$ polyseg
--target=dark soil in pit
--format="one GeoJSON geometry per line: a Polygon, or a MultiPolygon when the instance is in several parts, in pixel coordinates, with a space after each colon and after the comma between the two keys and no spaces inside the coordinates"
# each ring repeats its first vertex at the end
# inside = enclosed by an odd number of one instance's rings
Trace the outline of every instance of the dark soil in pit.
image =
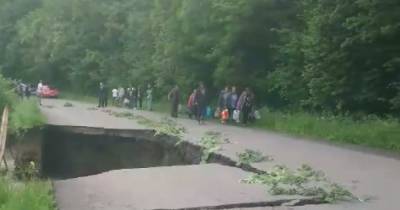
{"type": "Polygon", "coordinates": [[[198,163],[198,159],[199,153],[193,148],[188,151],[183,146],[177,147],[170,141],[165,141],[161,138],[156,138],[150,139],[131,137],[123,137],[105,134],[101,135],[75,133],[53,128],[47,128],[44,132],[42,143],[42,175],[54,179],[64,179],[92,175],[112,170],[120,169],[153,167],[160,166],[183,165],[194,164],[198,163]]]}

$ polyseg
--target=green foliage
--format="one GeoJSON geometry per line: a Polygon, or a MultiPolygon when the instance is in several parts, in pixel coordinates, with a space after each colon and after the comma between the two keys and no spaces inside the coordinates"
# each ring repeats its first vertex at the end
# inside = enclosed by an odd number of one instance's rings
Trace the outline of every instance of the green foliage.
{"type": "Polygon", "coordinates": [[[2,113],[5,106],[7,105],[10,107],[11,107],[15,104],[17,96],[16,98],[16,96],[13,88],[12,87],[10,82],[8,81],[0,74],[0,112],[2,113]]]}
{"type": "Polygon", "coordinates": [[[110,111],[110,115],[120,118],[127,118],[132,120],[136,120],[138,123],[147,127],[155,130],[154,136],[155,135],[156,136],[167,135],[165,136],[176,137],[178,140],[175,146],[177,146],[182,143],[183,139],[183,135],[185,134],[186,130],[184,127],[179,125],[176,121],[166,117],[161,120],[162,121],[157,122],[153,120],[147,118],[140,115],[134,115],[133,113],[129,112],[114,112],[110,111]]]}
{"type": "Polygon", "coordinates": [[[272,168],[269,172],[262,174],[254,174],[246,179],[242,180],[243,183],[254,184],[261,184],[265,186],[272,195],[296,195],[317,197],[318,198],[325,202],[332,203],[339,201],[352,200],[357,199],[352,194],[352,193],[337,184],[330,182],[322,172],[313,170],[309,165],[303,165],[295,171],[291,170],[287,167],[278,165],[272,168]]]}
{"type": "MultiPolygon", "coordinates": [[[[67,3],[61,0],[37,0],[36,5],[27,0],[18,0],[18,4],[7,3],[7,6],[16,7],[22,11],[11,20],[5,21],[9,34],[4,40],[6,52],[16,59],[4,59],[1,64],[7,76],[22,77],[36,82],[40,78],[60,86],[68,87],[72,90],[87,93],[94,93],[99,81],[106,81],[111,88],[120,85],[143,85],[153,82],[164,94],[174,82],[180,84],[183,90],[189,91],[199,81],[204,81],[211,90],[213,85],[222,85],[227,82],[243,86],[252,85],[259,92],[263,92],[267,71],[264,69],[273,69],[273,52],[269,46],[279,39],[270,29],[280,25],[279,18],[286,19],[287,10],[291,9],[290,1],[266,0],[247,1],[243,0],[234,1],[191,0],[167,2],[158,0],[125,0],[112,2],[101,0],[78,0],[67,3]],[[14,27],[8,27],[8,23],[14,23],[14,27]]],[[[3,14],[8,15],[9,11],[4,9],[3,14]]]]}
{"type": "Polygon", "coordinates": [[[51,190],[51,182],[35,181],[31,181],[24,183],[17,183],[12,180],[8,178],[0,177],[0,210],[19,210],[26,209],[49,210],[54,210],[55,206],[51,190]]]}
{"type": "Polygon", "coordinates": [[[237,164],[239,166],[243,164],[244,164],[248,165],[252,163],[256,163],[266,161],[272,161],[273,159],[273,158],[268,156],[264,156],[261,152],[248,149],[247,148],[244,152],[236,154],[239,160],[237,164]]]}
{"type": "Polygon", "coordinates": [[[175,144],[178,145],[183,142],[183,136],[186,131],[187,130],[183,127],[179,126],[177,122],[171,119],[167,118],[164,118],[160,121],[162,122],[157,123],[155,127],[154,128],[156,132],[155,133],[156,136],[161,135],[165,135],[175,137],[178,139],[178,142],[175,144]]]}
{"type": "Polygon", "coordinates": [[[34,99],[31,99],[27,100],[23,100],[18,103],[17,104],[12,111],[10,115],[10,118],[9,127],[13,133],[18,134],[22,134],[30,129],[41,126],[46,122],[45,118],[41,113],[39,108],[38,107],[38,102],[34,99]]]}
{"type": "Polygon", "coordinates": [[[168,118],[164,118],[159,122],[154,121],[146,118],[142,116],[139,116],[134,118],[138,120],[138,123],[146,126],[155,130],[155,136],[159,136],[163,135],[177,138],[178,140],[175,145],[177,146],[181,144],[184,141],[183,136],[185,134],[186,130],[184,127],[180,126],[177,122],[173,120],[168,118]]]}
{"type": "MultiPolygon", "coordinates": [[[[179,146],[184,140],[184,135],[186,131],[185,127],[179,125],[176,121],[169,118],[164,118],[158,122],[147,118],[140,115],[134,115],[129,112],[110,112],[110,115],[136,120],[138,123],[147,127],[155,130],[155,136],[165,135],[166,136],[176,137],[178,140],[174,146],[179,146]]],[[[223,139],[220,132],[207,131],[201,139],[199,143],[201,147],[202,151],[202,155],[201,160],[202,163],[207,163],[212,153],[219,151],[221,149],[220,144],[224,143],[228,143],[230,141],[227,139],[223,139]]]]}
{"type": "Polygon", "coordinates": [[[27,100],[21,100],[23,101],[18,100],[11,82],[7,80],[0,74],[0,109],[2,114],[4,106],[8,105],[10,109],[10,113],[9,117],[10,119],[9,124],[9,128],[12,133],[18,134],[22,134],[26,131],[32,128],[40,126],[44,124],[45,120],[44,116],[42,116],[38,107],[37,106],[37,101],[33,99],[27,100]]]}
{"type": "Polygon", "coordinates": [[[207,132],[201,139],[199,143],[202,148],[202,152],[201,161],[203,163],[207,163],[212,153],[214,153],[220,150],[221,148],[221,146],[220,146],[223,142],[221,139],[221,134],[219,133],[211,132],[207,132]]]}
{"type": "Polygon", "coordinates": [[[278,62],[275,71],[269,75],[272,82],[273,90],[277,91],[283,98],[291,103],[319,110],[332,110],[343,113],[347,111],[363,111],[371,113],[386,113],[398,110],[399,83],[399,58],[400,46],[397,38],[400,34],[399,26],[400,14],[396,11],[400,10],[400,2],[393,0],[384,1],[374,0],[359,0],[352,2],[341,0],[326,1],[322,0],[303,0],[298,3],[298,16],[294,20],[292,24],[278,30],[283,38],[277,48],[278,52],[277,58],[278,62]]]}
{"type": "Polygon", "coordinates": [[[14,173],[15,176],[20,179],[25,181],[29,181],[37,179],[39,175],[39,170],[34,161],[30,161],[28,162],[24,162],[18,163],[21,165],[16,165],[14,173]]]}
{"type": "Polygon", "coordinates": [[[124,112],[111,112],[110,114],[118,118],[123,118],[134,119],[134,117],[133,113],[126,111],[124,112]]]}
{"type": "Polygon", "coordinates": [[[262,119],[257,122],[256,126],[276,131],[288,133],[301,136],[312,137],[339,143],[347,143],[361,145],[376,148],[386,149],[400,152],[400,124],[398,120],[390,118],[384,119],[371,115],[367,116],[363,115],[358,119],[353,119],[356,117],[346,116],[337,116],[330,114],[311,114],[304,112],[292,112],[286,113],[275,111],[269,111],[266,109],[261,110],[262,119]]]}
{"type": "Polygon", "coordinates": [[[327,1],[323,0],[237,0],[233,1],[197,0],[166,1],[162,0],[123,0],[110,2],[106,0],[76,0],[68,2],[64,0],[17,0],[0,2],[0,67],[6,76],[36,82],[41,79],[76,92],[94,95],[100,81],[105,81],[111,87],[134,85],[143,87],[150,83],[155,85],[157,97],[164,95],[174,83],[180,85],[182,92],[190,93],[199,81],[204,81],[211,96],[216,89],[224,85],[236,85],[242,88],[250,86],[262,103],[319,111],[330,111],[341,113],[360,111],[379,114],[396,113],[400,110],[400,44],[398,38],[400,34],[400,4],[398,0],[358,0],[354,1],[338,0],[327,1]]]}

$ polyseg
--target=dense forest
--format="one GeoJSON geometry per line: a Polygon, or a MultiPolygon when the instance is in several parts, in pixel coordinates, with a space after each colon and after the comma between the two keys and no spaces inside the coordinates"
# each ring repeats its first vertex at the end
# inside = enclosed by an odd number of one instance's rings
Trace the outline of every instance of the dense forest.
{"type": "Polygon", "coordinates": [[[212,93],[225,85],[253,88],[259,103],[285,107],[341,113],[349,112],[360,112],[384,114],[400,111],[400,0],[397,0],[201,0],[0,0],[0,71],[6,77],[35,82],[41,79],[61,88],[83,92],[94,93],[99,81],[105,81],[109,86],[154,84],[160,95],[177,83],[184,92],[189,92],[199,81],[203,81],[212,93]]]}

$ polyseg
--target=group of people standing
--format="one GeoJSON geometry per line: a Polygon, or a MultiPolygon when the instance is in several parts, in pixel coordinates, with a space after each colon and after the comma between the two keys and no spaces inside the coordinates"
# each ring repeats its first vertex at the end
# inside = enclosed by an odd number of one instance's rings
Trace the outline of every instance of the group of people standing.
{"type": "MultiPolygon", "coordinates": [[[[245,88],[239,96],[236,86],[229,87],[227,86],[219,92],[217,104],[215,111],[208,105],[206,96],[207,92],[204,83],[200,82],[198,85],[189,96],[187,103],[187,110],[189,117],[197,120],[199,124],[203,124],[205,119],[208,117],[220,118],[222,123],[226,123],[230,121],[247,124],[251,119],[255,119],[254,114],[254,94],[249,88],[245,88]]],[[[115,105],[132,109],[143,109],[143,102],[145,102],[145,109],[152,111],[153,95],[153,89],[150,83],[144,93],[140,87],[136,87],[132,86],[128,88],[121,87],[112,89],[111,93],[114,106],[115,105]]],[[[178,85],[175,85],[168,94],[168,99],[171,104],[171,117],[177,118],[178,116],[181,94],[180,90],[178,85]]],[[[98,95],[99,97],[99,107],[107,107],[108,91],[107,87],[102,83],[100,83],[98,95]]]]}
{"type": "MultiPolygon", "coordinates": [[[[189,116],[191,119],[195,115],[195,119],[201,124],[205,122],[204,121],[207,111],[206,104],[206,89],[203,83],[201,82],[200,82],[198,87],[194,89],[192,93],[190,94],[188,102],[188,110],[189,116]]],[[[179,87],[175,86],[170,92],[168,95],[168,98],[171,102],[171,116],[176,118],[177,116],[178,118],[178,113],[180,94],[179,87]]]]}
{"type": "Polygon", "coordinates": [[[15,87],[15,91],[18,95],[21,98],[25,98],[29,99],[32,94],[36,90],[33,84],[31,84],[23,83],[22,81],[18,81],[14,80],[13,83],[15,87]]]}
{"type": "MultiPolygon", "coordinates": [[[[115,105],[132,109],[143,109],[143,102],[146,101],[146,109],[152,111],[153,91],[153,87],[149,84],[145,92],[143,92],[141,88],[132,86],[127,88],[121,87],[115,88],[111,90],[112,100],[113,105],[115,105]]],[[[100,83],[98,93],[99,103],[98,107],[107,107],[108,103],[108,93],[109,95],[108,88],[102,83],[100,83]]]]}
{"type": "MultiPolygon", "coordinates": [[[[204,122],[204,119],[208,116],[212,115],[217,118],[221,118],[221,122],[225,123],[230,120],[237,122],[242,122],[246,124],[252,119],[254,118],[254,95],[249,88],[244,89],[242,93],[238,96],[237,90],[235,86],[231,87],[226,87],[219,93],[217,105],[214,114],[211,114],[213,109],[209,106],[207,106],[206,97],[206,89],[203,83],[199,83],[198,87],[193,90],[188,99],[187,106],[189,118],[195,118],[200,124],[204,122]]],[[[178,114],[180,94],[179,87],[175,86],[168,94],[168,98],[171,103],[171,116],[177,118],[178,114]]]]}
{"type": "Polygon", "coordinates": [[[222,123],[226,123],[229,120],[235,121],[239,123],[240,122],[247,124],[250,120],[255,118],[253,112],[254,114],[254,94],[249,88],[245,88],[242,93],[238,96],[237,90],[235,86],[230,87],[226,86],[220,93],[218,99],[218,107],[215,113],[215,117],[220,117],[222,123]]]}
{"type": "Polygon", "coordinates": [[[12,82],[14,86],[15,93],[22,99],[31,99],[29,98],[33,95],[36,95],[38,99],[39,105],[43,104],[41,102],[41,101],[44,84],[41,80],[39,82],[36,88],[34,84],[25,83],[20,80],[12,80],[12,82]]]}

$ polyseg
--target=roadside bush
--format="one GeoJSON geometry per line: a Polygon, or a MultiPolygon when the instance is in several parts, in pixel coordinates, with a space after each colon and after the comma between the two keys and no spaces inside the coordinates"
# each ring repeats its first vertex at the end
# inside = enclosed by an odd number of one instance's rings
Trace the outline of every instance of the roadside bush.
{"type": "Polygon", "coordinates": [[[0,177],[0,210],[30,210],[28,209],[37,210],[54,210],[54,202],[50,182],[42,181],[32,181],[24,183],[16,182],[9,178],[0,177]]]}
{"type": "Polygon", "coordinates": [[[12,111],[10,117],[10,123],[9,125],[12,133],[17,134],[17,135],[22,134],[30,129],[41,126],[45,123],[45,118],[41,113],[38,107],[37,102],[35,99],[30,99],[28,100],[24,100],[18,103],[12,111]]]}
{"type": "Polygon", "coordinates": [[[10,107],[11,106],[15,103],[17,98],[16,95],[13,90],[12,84],[8,81],[0,74],[0,107],[1,111],[0,116],[2,113],[3,109],[7,103],[10,107]]]}
{"type": "Polygon", "coordinates": [[[22,159],[17,159],[15,162],[15,167],[14,174],[17,179],[25,181],[29,181],[37,179],[39,176],[39,170],[35,161],[31,159],[24,159],[20,158],[22,159]]]}

